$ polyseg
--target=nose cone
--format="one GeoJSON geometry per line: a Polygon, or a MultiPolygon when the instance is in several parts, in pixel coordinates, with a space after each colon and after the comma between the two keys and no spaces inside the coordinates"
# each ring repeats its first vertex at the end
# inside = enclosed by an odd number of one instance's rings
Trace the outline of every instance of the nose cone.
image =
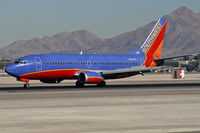
{"type": "Polygon", "coordinates": [[[14,65],[10,65],[6,67],[5,72],[9,73],[8,74],[16,77],[17,76],[15,66],[14,65]]]}

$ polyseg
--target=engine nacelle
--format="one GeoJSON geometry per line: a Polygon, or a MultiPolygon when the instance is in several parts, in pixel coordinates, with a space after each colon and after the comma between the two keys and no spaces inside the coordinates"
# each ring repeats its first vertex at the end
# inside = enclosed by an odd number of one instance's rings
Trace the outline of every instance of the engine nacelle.
{"type": "Polygon", "coordinates": [[[57,84],[61,82],[63,80],[61,79],[41,79],[40,81],[43,83],[53,83],[57,84]]]}
{"type": "Polygon", "coordinates": [[[93,72],[87,71],[83,71],[85,72],[80,72],[79,76],[78,77],[78,81],[81,83],[99,83],[103,81],[103,78],[100,73],[93,72]]]}

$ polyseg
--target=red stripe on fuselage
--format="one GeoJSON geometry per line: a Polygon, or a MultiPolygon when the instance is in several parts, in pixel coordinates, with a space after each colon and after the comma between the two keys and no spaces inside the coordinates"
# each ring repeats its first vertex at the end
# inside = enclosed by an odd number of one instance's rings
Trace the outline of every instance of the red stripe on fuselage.
{"type": "Polygon", "coordinates": [[[43,71],[31,73],[26,74],[18,76],[22,78],[33,79],[55,79],[53,78],[58,79],[71,79],[73,78],[75,73],[78,71],[87,71],[89,70],[75,69],[63,69],[59,70],[53,70],[43,71]]]}

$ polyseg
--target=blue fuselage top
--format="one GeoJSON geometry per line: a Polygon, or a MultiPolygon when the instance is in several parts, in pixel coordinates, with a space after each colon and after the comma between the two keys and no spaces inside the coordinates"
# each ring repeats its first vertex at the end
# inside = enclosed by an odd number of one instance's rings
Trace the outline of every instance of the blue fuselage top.
{"type": "Polygon", "coordinates": [[[128,68],[132,67],[139,66],[143,63],[145,59],[145,55],[141,54],[125,54],[121,55],[103,54],[41,54],[31,55],[16,59],[15,63],[9,66],[11,70],[13,68],[12,75],[16,77],[26,74],[31,73],[45,71],[56,70],[69,69],[90,70],[96,70],[94,71],[101,70],[113,70],[123,68],[128,68]]]}

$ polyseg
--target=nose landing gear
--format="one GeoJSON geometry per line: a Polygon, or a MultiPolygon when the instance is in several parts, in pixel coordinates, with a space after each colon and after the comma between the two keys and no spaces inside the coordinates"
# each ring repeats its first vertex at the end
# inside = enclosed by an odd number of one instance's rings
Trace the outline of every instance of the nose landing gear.
{"type": "Polygon", "coordinates": [[[30,85],[27,81],[24,85],[24,88],[29,88],[30,86],[30,85]]]}
{"type": "Polygon", "coordinates": [[[27,82],[24,84],[24,88],[29,88],[30,87],[29,82],[31,80],[24,78],[17,78],[17,81],[27,82]]]}

